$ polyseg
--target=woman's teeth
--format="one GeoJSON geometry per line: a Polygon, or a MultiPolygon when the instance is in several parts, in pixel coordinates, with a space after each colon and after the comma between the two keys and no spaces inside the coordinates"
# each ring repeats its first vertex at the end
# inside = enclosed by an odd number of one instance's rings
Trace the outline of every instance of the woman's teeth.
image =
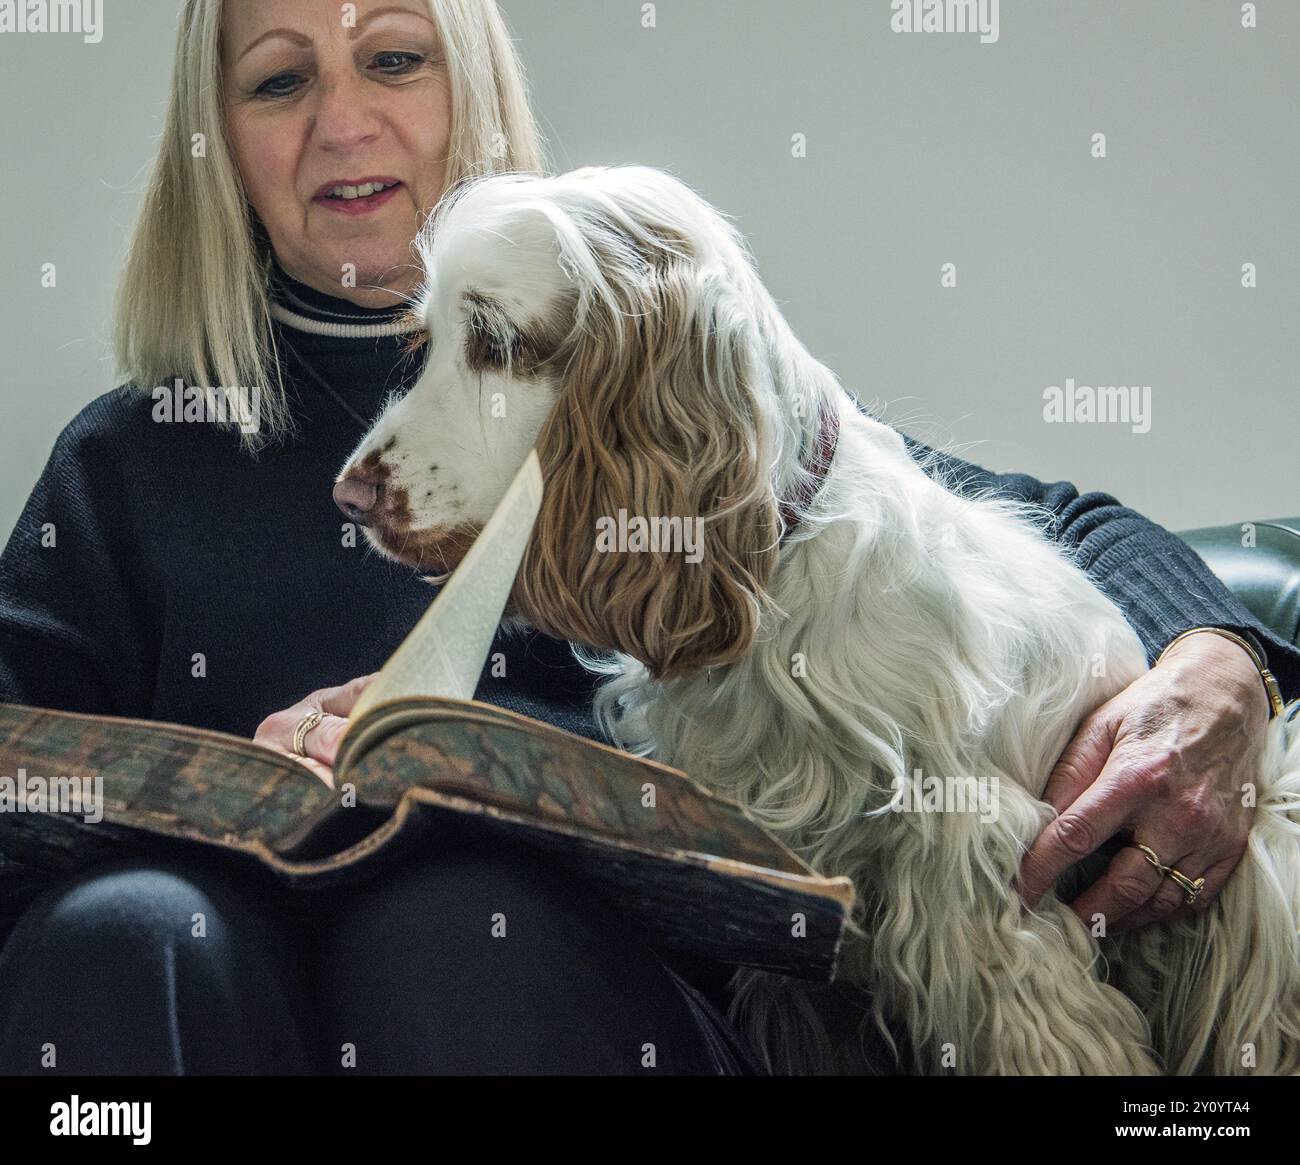
{"type": "Polygon", "coordinates": [[[387,184],[364,184],[360,186],[340,186],[336,187],[328,193],[327,197],[351,200],[361,197],[366,197],[397,185],[397,183],[387,184]]]}

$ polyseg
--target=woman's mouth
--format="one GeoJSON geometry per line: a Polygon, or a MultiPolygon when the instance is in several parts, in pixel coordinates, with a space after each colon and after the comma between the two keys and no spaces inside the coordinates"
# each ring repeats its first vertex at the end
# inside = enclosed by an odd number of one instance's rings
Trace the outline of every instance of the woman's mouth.
{"type": "Polygon", "coordinates": [[[317,195],[313,201],[335,212],[350,215],[364,215],[372,212],[391,200],[396,191],[402,188],[402,183],[369,182],[357,186],[339,185],[317,195]]]}

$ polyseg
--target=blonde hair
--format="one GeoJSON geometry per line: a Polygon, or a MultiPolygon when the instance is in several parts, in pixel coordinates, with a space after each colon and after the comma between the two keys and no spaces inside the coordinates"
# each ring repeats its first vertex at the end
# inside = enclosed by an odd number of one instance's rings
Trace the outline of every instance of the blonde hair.
{"type": "MultiPolygon", "coordinates": [[[[114,324],[118,372],[145,394],[178,378],[214,394],[214,386],[257,386],[261,395],[261,429],[241,433],[241,443],[250,453],[294,431],[272,330],[268,289],[272,258],[270,245],[246,196],[224,133],[224,85],[220,41],[224,0],[186,0],[179,24],[172,90],[163,134],[118,291],[114,324]],[[201,134],[205,156],[195,157],[193,141],[201,134]]],[[[543,143],[530,107],[522,67],[495,0],[427,0],[438,28],[449,73],[452,105],[451,136],[445,183],[447,189],[468,176],[510,170],[546,173],[543,143]]]]}

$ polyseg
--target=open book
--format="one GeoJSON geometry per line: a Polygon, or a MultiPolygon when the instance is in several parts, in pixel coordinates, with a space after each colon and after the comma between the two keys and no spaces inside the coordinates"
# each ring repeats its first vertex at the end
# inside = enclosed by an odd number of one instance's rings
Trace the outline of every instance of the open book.
{"type": "Polygon", "coordinates": [[[814,979],[830,980],[854,894],[848,878],[822,878],[735,806],[673,769],[472,698],[540,506],[543,480],[533,452],[471,549],[427,611],[357,702],[335,763],[333,791],[296,761],[230,734],[155,722],[0,704],[0,917],[13,914],[52,876],[118,857],[171,852],[220,855],[309,890],[372,875],[416,846],[436,846],[439,831],[480,831],[486,844],[509,837],[588,879],[630,917],[650,945],[814,979]]]}

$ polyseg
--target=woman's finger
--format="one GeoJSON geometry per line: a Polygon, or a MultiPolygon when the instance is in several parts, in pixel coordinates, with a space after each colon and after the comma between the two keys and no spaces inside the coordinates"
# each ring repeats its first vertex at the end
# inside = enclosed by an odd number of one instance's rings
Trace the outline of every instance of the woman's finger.
{"type": "MultiPolygon", "coordinates": [[[[1169,920],[1186,905],[1187,893],[1168,873],[1161,873],[1159,885],[1149,901],[1143,906],[1119,919],[1111,929],[1116,932],[1132,929],[1153,922],[1169,920]]],[[[1194,853],[1187,853],[1168,864],[1191,881],[1203,875],[1205,868],[1205,861],[1194,853]]],[[[1161,860],[1166,861],[1162,854],[1161,860]]]]}
{"type": "Polygon", "coordinates": [[[1167,876],[1153,904],[1125,918],[1117,929],[1122,931],[1136,928],[1151,922],[1169,922],[1193,913],[1206,910],[1215,902],[1239,860],[1239,854],[1217,861],[1202,869],[1196,865],[1197,859],[1194,854],[1173,863],[1174,868],[1194,883],[1197,877],[1205,878],[1203,887],[1193,903],[1188,903],[1186,891],[1173,879],[1167,876]]]}
{"type": "MultiPolygon", "coordinates": [[[[304,734],[302,742],[307,757],[328,766],[332,766],[349,721],[344,717],[325,712],[319,722],[304,734]]],[[[288,751],[292,754],[292,735],[288,751]]]]}
{"type": "Polygon", "coordinates": [[[253,740],[299,759],[294,747],[298,727],[306,716],[312,713],[321,713],[321,720],[304,734],[303,747],[308,757],[328,766],[332,764],[347,724],[347,718],[362,692],[374,678],[373,674],[352,679],[346,684],[315,691],[291,707],[268,717],[257,727],[253,740]]]}
{"type": "Polygon", "coordinates": [[[374,679],[377,673],[373,673],[368,675],[357,677],[340,686],[325,689],[318,693],[322,710],[335,716],[346,717],[350,715],[358,699],[365,689],[374,679]]]}
{"type": "Polygon", "coordinates": [[[1141,850],[1130,846],[1117,851],[1104,875],[1081,893],[1070,905],[1091,931],[1100,920],[1107,933],[1117,930],[1120,920],[1144,907],[1159,890],[1163,876],[1147,859],[1141,850]]]}
{"type": "Polygon", "coordinates": [[[1205,885],[1195,901],[1184,908],[1186,912],[1199,913],[1211,908],[1232,876],[1245,852],[1244,848],[1210,866],[1204,873],[1205,885]]]}
{"type": "Polygon", "coordinates": [[[1099,776],[1067,809],[1045,827],[1029,848],[1021,864],[1020,895],[1026,905],[1032,908],[1066,870],[1093,852],[1122,829],[1131,818],[1140,795],[1131,779],[1124,779],[1121,762],[1113,751],[1107,759],[1099,776]]]}
{"type": "Polygon", "coordinates": [[[1071,805],[1098,779],[1114,747],[1117,725],[1104,704],[1081,724],[1055,764],[1040,798],[1061,813],[1071,805]]]}
{"type": "Polygon", "coordinates": [[[318,699],[323,718],[304,735],[304,747],[309,756],[331,767],[349,724],[348,718],[359,697],[377,673],[357,677],[343,685],[312,694],[318,699]]]}

